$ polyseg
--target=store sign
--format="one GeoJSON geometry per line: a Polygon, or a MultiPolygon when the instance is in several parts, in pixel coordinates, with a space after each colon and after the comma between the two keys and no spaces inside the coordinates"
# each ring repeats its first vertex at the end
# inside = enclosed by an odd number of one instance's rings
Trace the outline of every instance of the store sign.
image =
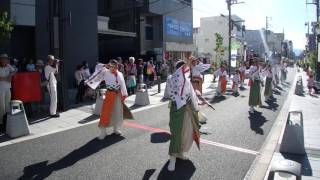
{"type": "Polygon", "coordinates": [[[176,36],[181,37],[192,37],[192,23],[188,22],[180,21],[171,17],[166,17],[165,21],[166,33],[168,35],[176,36]]]}

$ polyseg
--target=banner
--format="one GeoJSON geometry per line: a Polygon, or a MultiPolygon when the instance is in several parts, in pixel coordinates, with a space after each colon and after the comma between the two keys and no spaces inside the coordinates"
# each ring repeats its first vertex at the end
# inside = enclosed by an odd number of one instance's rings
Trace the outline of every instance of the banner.
{"type": "Polygon", "coordinates": [[[99,63],[99,64],[96,65],[95,70],[95,71],[89,79],[84,82],[90,87],[90,88],[95,89],[98,87],[102,80],[103,82],[104,78],[104,64],[99,63]]]}
{"type": "Polygon", "coordinates": [[[38,102],[42,100],[40,73],[38,72],[19,72],[14,75],[12,79],[12,99],[16,100],[20,100],[24,103],[34,102],[38,102]]]}

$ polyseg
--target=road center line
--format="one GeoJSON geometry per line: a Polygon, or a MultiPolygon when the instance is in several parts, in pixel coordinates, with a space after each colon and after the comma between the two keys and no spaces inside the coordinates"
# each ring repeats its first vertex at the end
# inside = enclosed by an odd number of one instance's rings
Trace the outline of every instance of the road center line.
{"type": "MultiPolygon", "coordinates": [[[[259,152],[251,150],[238,147],[233,146],[220,143],[207,140],[201,138],[200,141],[201,143],[214,146],[223,148],[231,150],[240,152],[254,155],[258,155],[259,153],[259,152]]],[[[155,132],[157,133],[162,132],[170,134],[170,131],[158,128],[155,128],[142,125],[135,123],[131,121],[125,121],[124,124],[126,126],[133,127],[131,128],[142,129],[151,132],[155,132]]]]}

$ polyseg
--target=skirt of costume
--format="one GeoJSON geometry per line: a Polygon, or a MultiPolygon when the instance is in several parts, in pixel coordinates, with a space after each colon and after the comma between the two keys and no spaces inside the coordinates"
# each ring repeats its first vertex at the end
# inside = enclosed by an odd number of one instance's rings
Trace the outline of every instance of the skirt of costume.
{"type": "Polygon", "coordinates": [[[177,110],[175,103],[172,103],[171,107],[170,108],[170,120],[169,124],[171,133],[169,151],[169,155],[180,155],[181,153],[189,151],[192,145],[193,141],[195,141],[197,145],[197,146],[200,150],[200,144],[199,146],[200,140],[199,125],[198,114],[194,111],[192,110],[192,106],[190,102],[189,101],[186,105],[177,110]]]}
{"type": "Polygon", "coordinates": [[[233,92],[238,92],[238,83],[234,81],[233,80],[232,88],[233,92]]]}
{"type": "Polygon", "coordinates": [[[217,91],[218,93],[225,94],[226,90],[227,82],[225,77],[219,77],[219,79],[217,91]]]}
{"type": "Polygon", "coordinates": [[[241,83],[243,83],[245,79],[245,72],[240,72],[240,79],[241,83]]]}
{"type": "Polygon", "coordinates": [[[130,75],[129,77],[128,75],[127,84],[128,88],[131,88],[136,87],[136,79],[135,75],[130,75]]]}
{"type": "Polygon", "coordinates": [[[99,127],[118,126],[122,124],[124,119],[133,119],[133,118],[132,114],[128,108],[121,100],[121,94],[120,92],[112,91],[107,91],[103,103],[101,114],[100,116],[99,127]]]}
{"type": "Polygon", "coordinates": [[[286,81],[287,77],[287,74],[285,70],[281,70],[281,80],[282,82],[286,81]]]}
{"type": "Polygon", "coordinates": [[[260,80],[254,80],[252,85],[250,87],[249,102],[249,106],[257,106],[262,105],[261,102],[260,84],[260,80]]]}
{"type": "Polygon", "coordinates": [[[192,84],[192,85],[194,89],[194,90],[198,90],[202,95],[202,86],[203,82],[201,77],[192,77],[192,82],[191,80],[192,84]]]}
{"type": "Polygon", "coordinates": [[[272,90],[272,78],[271,77],[267,77],[266,80],[265,88],[264,91],[264,95],[266,99],[267,99],[272,96],[273,91],[272,90]]]}

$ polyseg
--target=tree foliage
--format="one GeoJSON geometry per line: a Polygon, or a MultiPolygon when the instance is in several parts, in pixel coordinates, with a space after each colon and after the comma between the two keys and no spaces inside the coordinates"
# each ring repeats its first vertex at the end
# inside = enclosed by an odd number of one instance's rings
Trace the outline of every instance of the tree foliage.
{"type": "Polygon", "coordinates": [[[219,65],[223,60],[225,47],[224,49],[223,44],[223,37],[220,35],[222,34],[216,33],[215,32],[216,46],[214,50],[216,52],[216,56],[215,57],[217,65],[219,65]]]}
{"type": "Polygon", "coordinates": [[[316,52],[314,51],[310,51],[309,53],[308,51],[307,57],[308,63],[310,66],[313,72],[315,72],[316,67],[316,63],[317,59],[316,52]]]}
{"type": "Polygon", "coordinates": [[[13,31],[14,27],[14,22],[10,20],[10,19],[7,12],[4,12],[0,13],[0,41],[6,41],[10,39],[11,33],[13,31]]]}

